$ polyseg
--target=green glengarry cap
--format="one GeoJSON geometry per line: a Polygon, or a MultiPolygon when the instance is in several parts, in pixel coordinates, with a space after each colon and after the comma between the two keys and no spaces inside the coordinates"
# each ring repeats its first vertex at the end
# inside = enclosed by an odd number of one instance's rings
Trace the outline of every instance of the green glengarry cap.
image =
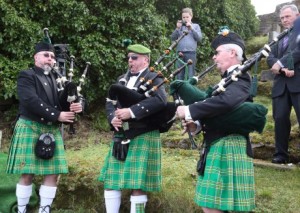
{"type": "Polygon", "coordinates": [[[151,52],[152,51],[148,48],[142,45],[138,44],[133,44],[135,45],[129,45],[127,48],[127,49],[129,52],[133,52],[139,54],[150,54],[151,52]]]}

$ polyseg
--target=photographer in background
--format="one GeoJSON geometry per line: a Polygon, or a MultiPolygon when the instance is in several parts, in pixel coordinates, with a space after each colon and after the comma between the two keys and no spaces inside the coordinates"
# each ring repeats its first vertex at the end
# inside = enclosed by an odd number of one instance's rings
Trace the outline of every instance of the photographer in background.
{"type": "MultiPolygon", "coordinates": [[[[176,48],[176,51],[179,56],[181,56],[181,60],[186,63],[190,58],[193,62],[194,63],[192,65],[188,66],[188,78],[193,77],[195,73],[196,57],[196,53],[197,43],[201,41],[202,39],[202,35],[200,26],[198,24],[192,23],[192,19],[193,15],[192,9],[188,8],[184,8],[182,11],[182,20],[178,20],[176,25],[176,29],[174,31],[171,35],[172,42],[178,39],[184,32],[184,31],[188,31],[188,34],[182,39],[181,39],[176,48]]],[[[177,79],[182,80],[186,78],[185,74],[185,70],[184,69],[177,75],[177,79]]],[[[179,61],[178,60],[176,64],[177,68],[178,68],[182,66],[183,64],[179,61]]]]}

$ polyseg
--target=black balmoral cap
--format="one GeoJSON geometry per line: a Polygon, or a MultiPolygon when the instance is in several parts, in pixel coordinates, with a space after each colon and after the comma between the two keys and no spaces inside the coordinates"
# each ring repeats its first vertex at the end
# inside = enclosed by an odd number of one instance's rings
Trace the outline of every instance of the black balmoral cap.
{"type": "Polygon", "coordinates": [[[45,42],[40,42],[38,43],[37,43],[35,47],[35,51],[34,54],[35,54],[42,51],[49,51],[54,53],[55,52],[54,47],[53,45],[45,42]]]}
{"type": "Polygon", "coordinates": [[[241,37],[237,34],[233,32],[230,32],[226,33],[220,34],[216,37],[215,37],[211,44],[212,48],[217,49],[218,46],[226,44],[235,44],[241,47],[244,52],[245,50],[245,46],[244,42],[241,37]]]}
{"type": "Polygon", "coordinates": [[[243,51],[243,57],[245,61],[247,59],[245,53],[245,44],[243,40],[237,33],[231,32],[230,32],[228,28],[226,28],[219,31],[218,36],[215,37],[211,44],[211,46],[213,49],[217,49],[220,45],[229,44],[235,44],[241,47],[243,51]]]}

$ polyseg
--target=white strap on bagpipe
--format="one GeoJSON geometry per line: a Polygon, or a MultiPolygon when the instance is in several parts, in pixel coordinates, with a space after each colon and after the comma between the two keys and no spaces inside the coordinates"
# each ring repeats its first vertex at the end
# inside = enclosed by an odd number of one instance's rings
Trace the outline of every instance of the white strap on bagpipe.
{"type": "Polygon", "coordinates": [[[223,79],[216,85],[218,86],[218,90],[220,90],[220,92],[224,92],[226,90],[224,86],[225,84],[225,79],[223,79]]]}
{"type": "Polygon", "coordinates": [[[117,104],[117,100],[113,100],[109,98],[106,98],[106,102],[110,102],[115,106],[117,104]]]}

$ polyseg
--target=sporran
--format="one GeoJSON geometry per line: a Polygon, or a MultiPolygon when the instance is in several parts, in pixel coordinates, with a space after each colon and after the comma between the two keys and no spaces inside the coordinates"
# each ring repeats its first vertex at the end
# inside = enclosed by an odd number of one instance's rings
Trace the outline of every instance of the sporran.
{"type": "Polygon", "coordinates": [[[50,159],[54,156],[55,148],[55,142],[54,135],[50,133],[45,133],[41,134],[35,146],[35,154],[38,158],[45,159],[50,159]]]}

